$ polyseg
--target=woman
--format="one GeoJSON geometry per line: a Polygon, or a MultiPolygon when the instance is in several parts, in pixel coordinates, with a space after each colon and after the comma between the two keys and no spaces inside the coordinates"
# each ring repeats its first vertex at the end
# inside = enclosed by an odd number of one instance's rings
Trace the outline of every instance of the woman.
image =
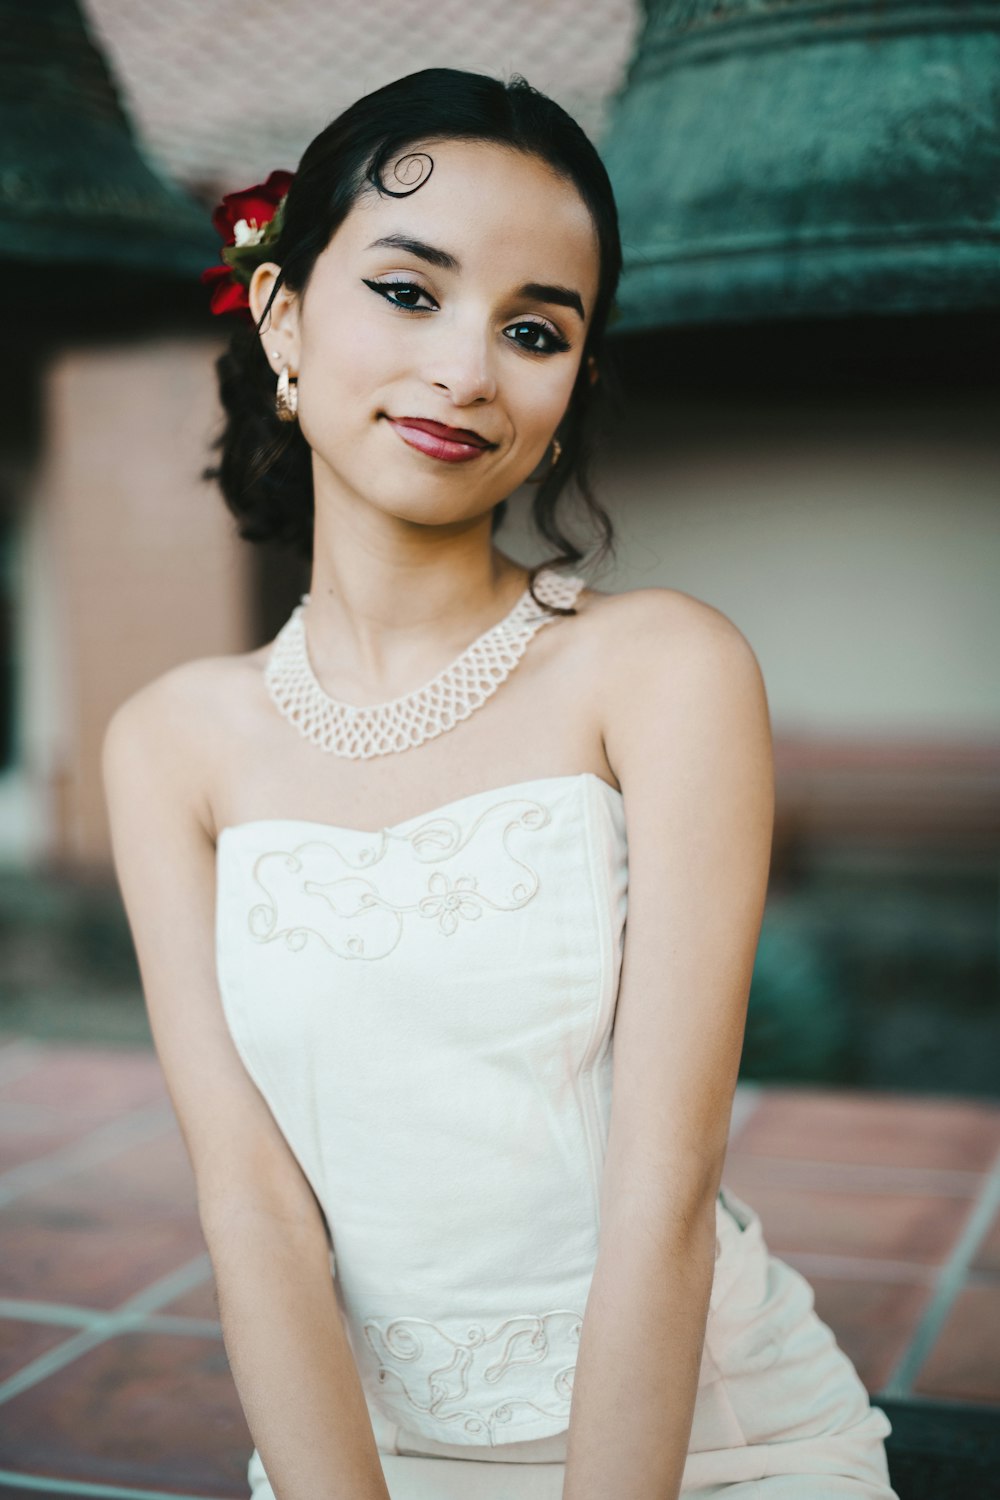
{"type": "Polygon", "coordinates": [[[153,681],[113,715],[103,756],[116,863],[136,943],[155,1040],[191,1159],[233,1375],[256,1445],[247,1470],[254,1498],[647,1500],[725,1494],[736,1500],[890,1500],[884,1418],[814,1309],[808,1283],[765,1248],[758,1215],[720,1183],[768,869],[774,795],[767,700],[756,659],[741,632],[718,610],[670,587],[603,594],[572,570],[583,556],[556,514],[571,479],[607,551],[612,528],[585,480],[586,443],[605,378],[602,344],[621,264],[615,208],[605,169],[578,125],[524,82],[434,68],[364,96],[315,139],[296,171],[223,203],[217,222],[233,234],[214,281],[214,306],[244,315],[219,369],[227,420],[217,477],[247,539],[282,538],[311,558],[311,588],[271,643],[246,655],[190,662],[153,681]],[[554,555],[529,570],[493,543],[510,494],[534,480],[533,518],[554,555]]]}

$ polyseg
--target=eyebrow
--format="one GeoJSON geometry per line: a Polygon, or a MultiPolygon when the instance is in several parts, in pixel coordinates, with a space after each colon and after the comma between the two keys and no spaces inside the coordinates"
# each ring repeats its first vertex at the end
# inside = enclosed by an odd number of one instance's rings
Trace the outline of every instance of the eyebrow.
{"type": "MultiPolygon", "coordinates": [[[[377,239],[367,246],[368,250],[379,248],[400,249],[441,269],[457,272],[461,269],[459,259],[448,252],[402,234],[390,234],[377,239]]],[[[576,311],[581,321],[585,320],[584,306],[579,293],[573,289],[559,285],[529,282],[519,288],[516,295],[567,307],[576,311]]]]}

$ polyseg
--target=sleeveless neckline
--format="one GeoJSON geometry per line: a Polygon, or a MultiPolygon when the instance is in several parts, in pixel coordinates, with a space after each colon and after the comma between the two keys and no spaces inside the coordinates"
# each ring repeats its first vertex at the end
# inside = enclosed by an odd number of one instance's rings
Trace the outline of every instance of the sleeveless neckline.
{"type": "Polygon", "coordinates": [[[357,705],[329,696],[318,681],[310,657],[304,612],[311,595],[305,593],[272,644],[264,674],[267,691],[279,712],[306,738],[323,751],[354,759],[402,752],[450,730],[486,702],[516,666],[538,629],[560,617],[542,607],[571,608],[586,581],[580,576],[563,577],[547,566],[535,576],[535,598],[528,585],[508,613],[476,638],[434,676],[414,690],[378,704],[357,705]]]}
{"type": "Polygon", "coordinates": [[[486,797],[513,794],[532,788],[563,785],[593,781],[599,784],[619,807],[624,807],[624,798],[622,792],[601,776],[589,771],[539,777],[482,789],[448,801],[390,825],[375,829],[363,829],[339,825],[323,820],[294,817],[266,817],[244,820],[226,825],[217,832],[216,848],[226,835],[252,829],[276,826],[295,826],[320,829],[332,834],[372,838],[397,833],[486,797]]]}

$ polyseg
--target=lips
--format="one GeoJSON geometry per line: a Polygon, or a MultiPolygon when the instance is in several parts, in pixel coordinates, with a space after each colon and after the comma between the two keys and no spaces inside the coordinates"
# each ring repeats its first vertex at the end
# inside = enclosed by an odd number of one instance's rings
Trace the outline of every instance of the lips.
{"type": "Polygon", "coordinates": [[[390,419],[408,428],[414,428],[447,441],[473,445],[482,448],[487,448],[496,446],[476,432],[468,429],[452,427],[432,420],[408,416],[390,419]]]}

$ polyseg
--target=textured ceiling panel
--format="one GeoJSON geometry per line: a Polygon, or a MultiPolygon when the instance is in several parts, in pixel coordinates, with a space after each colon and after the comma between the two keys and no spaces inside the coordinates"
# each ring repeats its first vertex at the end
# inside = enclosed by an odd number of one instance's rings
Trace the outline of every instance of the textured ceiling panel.
{"type": "Polygon", "coordinates": [[[411,0],[371,0],[365,5],[333,0],[83,0],[97,39],[102,45],[145,148],[172,177],[205,198],[261,179],[274,167],[293,169],[307,142],[352,100],[399,76],[430,66],[457,66],[506,78],[515,71],[558,100],[596,141],[604,129],[608,99],[622,82],[639,22],[639,0],[509,0],[489,5],[463,0],[437,0],[433,6],[411,0]]]}

